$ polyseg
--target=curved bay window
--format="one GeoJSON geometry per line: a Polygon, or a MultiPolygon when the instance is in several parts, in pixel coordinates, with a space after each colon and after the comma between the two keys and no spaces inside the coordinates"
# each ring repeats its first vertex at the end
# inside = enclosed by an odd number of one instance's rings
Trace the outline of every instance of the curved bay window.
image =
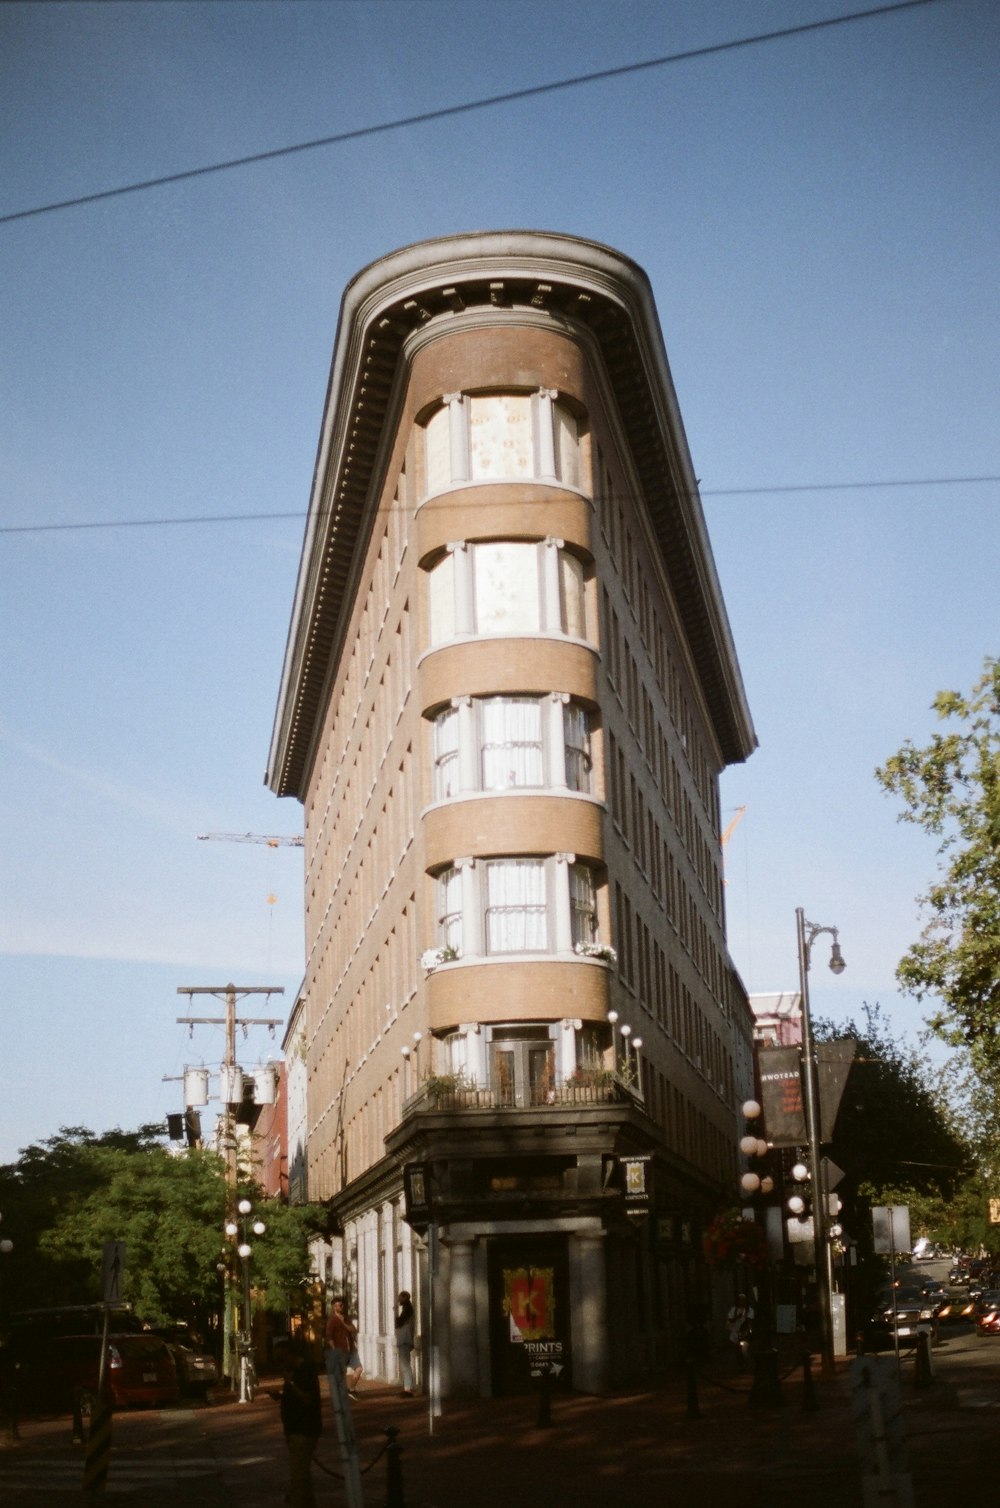
{"type": "Polygon", "coordinates": [[[429,603],[430,645],[436,646],[462,635],[559,634],[578,639],[588,639],[585,564],[557,539],[534,542],[506,540],[452,545],[429,569],[429,603]]]}
{"type": "Polygon", "coordinates": [[[561,692],[543,696],[508,696],[460,698],[434,716],[433,727],[434,800],[446,800],[462,792],[563,788],[588,795],[591,790],[591,760],[590,713],[561,692]]]}
{"type": "Polygon", "coordinates": [[[450,394],[424,425],[426,497],[468,483],[507,481],[559,482],[576,490],[581,486],[580,429],[576,415],[555,390],[543,389],[534,393],[450,394]]]}
{"type": "Polygon", "coordinates": [[[437,946],[451,948],[463,959],[546,954],[573,955],[578,945],[598,941],[597,886],[593,869],[570,854],[546,856],[516,856],[478,860],[467,858],[455,861],[436,876],[437,946]]]}

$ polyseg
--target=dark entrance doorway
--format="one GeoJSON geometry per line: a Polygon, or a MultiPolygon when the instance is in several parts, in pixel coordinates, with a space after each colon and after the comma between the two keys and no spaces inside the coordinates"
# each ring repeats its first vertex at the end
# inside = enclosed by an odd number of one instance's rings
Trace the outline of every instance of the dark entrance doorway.
{"type": "Polygon", "coordinates": [[[551,1364],[560,1385],[570,1385],[570,1322],[568,1257],[565,1237],[525,1237],[490,1241],[489,1252],[490,1347],[492,1392],[496,1395],[524,1394],[537,1386],[540,1367],[551,1364]]]}

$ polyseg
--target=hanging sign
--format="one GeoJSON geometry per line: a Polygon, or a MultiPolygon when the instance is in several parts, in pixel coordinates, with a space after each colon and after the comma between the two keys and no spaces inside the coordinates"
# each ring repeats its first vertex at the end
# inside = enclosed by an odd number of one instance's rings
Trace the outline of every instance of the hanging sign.
{"type": "Polygon", "coordinates": [[[767,1140],[773,1147],[801,1146],[807,1139],[800,1070],[800,1052],[799,1047],[761,1048],[757,1052],[763,1117],[767,1140]]]}

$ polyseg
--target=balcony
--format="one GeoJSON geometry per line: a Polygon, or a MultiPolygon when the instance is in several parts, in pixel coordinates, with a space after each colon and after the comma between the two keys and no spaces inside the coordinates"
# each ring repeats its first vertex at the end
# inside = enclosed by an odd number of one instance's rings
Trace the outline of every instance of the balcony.
{"type": "Polygon", "coordinates": [[[539,1084],[528,1087],[523,1095],[518,1094],[512,1084],[500,1087],[470,1084],[459,1075],[446,1074],[430,1076],[403,1104],[403,1117],[423,1113],[516,1112],[525,1111],[564,1110],[568,1107],[604,1106],[612,1104],[643,1105],[643,1098],[635,1080],[605,1069],[581,1070],[570,1079],[556,1085],[539,1084]]]}

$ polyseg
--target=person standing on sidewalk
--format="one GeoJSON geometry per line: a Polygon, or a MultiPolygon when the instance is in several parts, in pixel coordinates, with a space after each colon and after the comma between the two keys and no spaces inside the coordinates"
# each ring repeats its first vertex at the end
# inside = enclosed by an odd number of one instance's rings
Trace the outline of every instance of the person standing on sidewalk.
{"type": "Polygon", "coordinates": [[[404,1290],[399,1293],[397,1313],[395,1319],[395,1342],[402,1385],[402,1397],[413,1397],[414,1383],[411,1358],[414,1345],[415,1316],[410,1293],[404,1290]]]}
{"type": "Polygon", "coordinates": [[[735,1349],[737,1367],[740,1371],[744,1370],[746,1356],[749,1351],[751,1330],[754,1317],[753,1308],[748,1305],[746,1295],[742,1292],[737,1294],[736,1301],[727,1314],[728,1333],[730,1342],[735,1349]]]}
{"type": "Polygon", "coordinates": [[[348,1367],[357,1342],[357,1331],[345,1317],[343,1300],[338,1298],[333,1300],[325,1331],[325,1359],[331,1402],[335,1410],[338,1402],[335,1387],[335,1377],[339,1375],[348,1383],[348,1367]]]}
{"type": "Polygon", "coordinates": [[[280,1397],[281,1418],[288,1451],[290,1480],[288,1501],[292,1508],[316,1508],[312,1480],[312,1461],[322,1429],[320,1389],[318,1372],[307,1345],[300,1335],[291,1339],[284,1348],[281,1358],[285,1380],[280,1397]]]}

